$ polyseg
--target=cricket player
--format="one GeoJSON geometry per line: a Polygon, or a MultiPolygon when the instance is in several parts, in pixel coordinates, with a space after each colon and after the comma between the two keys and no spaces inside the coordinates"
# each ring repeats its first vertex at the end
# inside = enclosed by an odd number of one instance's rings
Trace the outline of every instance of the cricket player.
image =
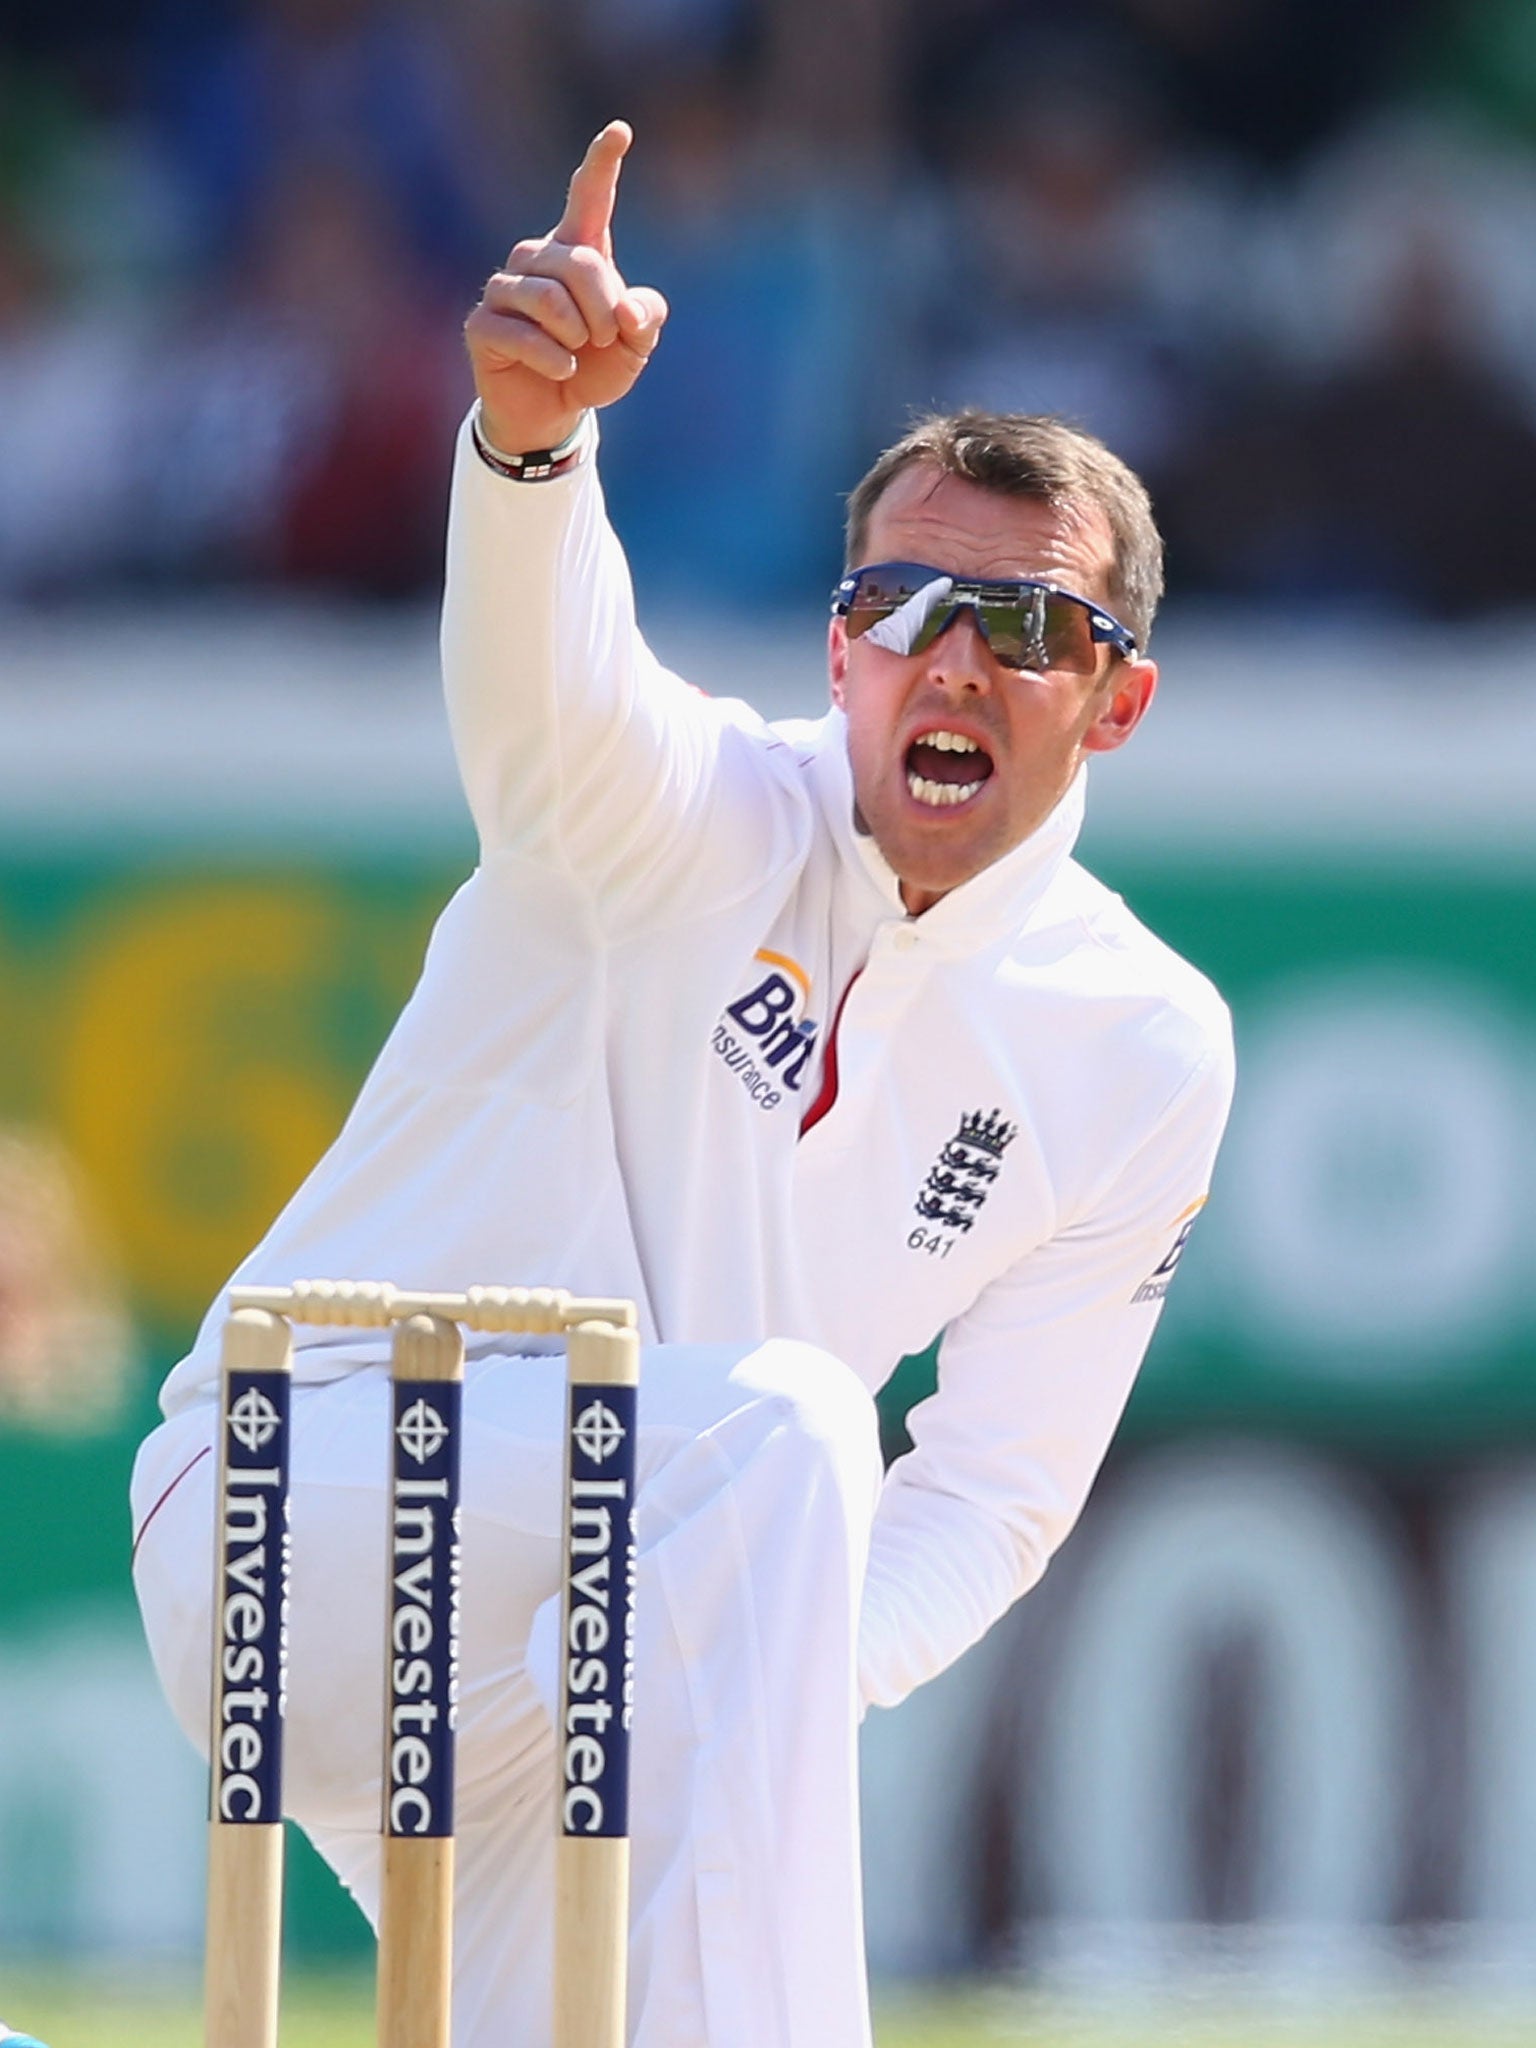
{"type": "MultiPolygon", "coordinates": [[[[1123,1407],[1209,1176],[1232,1082],[1228,1017],[1216,993],[1072,860],[1089,760],[1130,740],[1154,695],[1146,641],[1161,582],[1160,547],[1142,486],[1100,443],[1057,422],[968,414],[915,427],[856,488],[828,636],[831,711],[819,722],[777,728],[666,673],[642,640],[596,473],[596,415],[643,375],[668,309],[616,268],[610,227],[628,127],[613,122],[592,143],[553,233],[515,246],[466,326],[479,401],[460,438],[442,629],[448,711],[481,859],[437,925],[418,985],[338,1140],[237,1276],[275,1284],[318,1273],[447,1290],[487,1281],[635,1296],[642,1320],[631,2039],[641,2048],[868,2048],[857,1839],[856,1724],[945,1667],[1035,1581],[1078,1514],[1123,1407]],[[871,1396],[900,1359],[943,1332],[937,1393],[913,1413],[914,1450],[881,1474],[871,1396]]],[[[488,1337],[472,1350],[466,1393],[455,2009],[458,2048],[548,2040],[561,1364],[488,1337]]],[[[377,1899],[387,1380],[375,1332],[306,1331],[296,1361],[288,1797],[293,1811],[370,1915],[377,1899]]],[[[137,1588],[162,1681],[191,1736],[206,1741],[218,1308],[171,1379],[134,1479],[137,1588]]],[[[752,614],[719,592],[713,685],[727,687],[752,614]]]]}

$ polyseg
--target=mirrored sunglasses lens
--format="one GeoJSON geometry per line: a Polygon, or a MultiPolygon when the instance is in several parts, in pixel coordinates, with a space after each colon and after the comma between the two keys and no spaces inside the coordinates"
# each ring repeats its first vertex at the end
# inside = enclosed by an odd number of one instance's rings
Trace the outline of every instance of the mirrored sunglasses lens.
{"type": "Polygon", "coordinates": [[[932,575],[903,564],[891,564],[864,571],[859,577],[846,614],[847,630],[851,638],[858,637],[913,596],[932,575]]]}
{"type": "Polygon", "coordinates": [[[1015,601],[980,605],[978,609],[993,655],[1002,665],[1017,669],[1092,672],[1097,660],[1087,609],[1072,600],[1038,592],[1015,601]]]}
{"type": "Polygon", "coordinates": [[[1029,593],[1016,598],[979,602],[974,609],[994,657],[1004,666],[1016,669],[1035,669],[1046,665],[1045,616],[1040,593],[1029,593]]]}
{"type": "Polygon", "coordinates": [[[972,607],[978,624],[994,658],[1005,667],[1019,668],[1031,665],[1026,658],[1031,630],[1031,610],[1016,602],[982,602],[972,607]]]}
{"type": "Polygon", "coordinates": [[[1084,605],[1063,597],[1046,597],[1043,607],[1043,638],[1047,664],[1054,669],[1078,672],[1091,672],[1097,665],[1097,646],[1092,637],[1090,613],[1084,605]]]}
{"type": "MultiPolygon", "coordinates": [[[[976,614],[996,659],[1007,668],[1093,673],[1098,663],[1098,644],[1093,640],[1091,608],[1071,598],[1034,590],[990,599],[980,589],[967,601],[961,585],[954,594],[976,614]]],[[[884,564],[860,573],[845,614],[849,638],[858,638],[905,603],[937,573],[912,564],[884,564]]],[[[952,602],[937,605],[914,634],[911,652],[922,652],[953,619],[957,606],[952,602]]]]}

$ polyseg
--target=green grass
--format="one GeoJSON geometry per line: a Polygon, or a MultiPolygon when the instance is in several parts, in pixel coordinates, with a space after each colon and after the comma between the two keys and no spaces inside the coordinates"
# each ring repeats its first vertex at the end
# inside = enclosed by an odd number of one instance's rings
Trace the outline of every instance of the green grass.
{"type": "MultiPolygon", "coordinates": [[[[1152,2002],[1096,2009],[1037,1998],[1008,1987],[996,1987],[878,2003],[877,2048],[1197,2048],[1529,2048],[1536,2032],[1531,2013],[1500,2013],[1431,1999],[1356,2006],[1333,2018],[1316,2011],[1286,2015],[1245,2006],[1152,2002]]],[[[114,1984],[101,1976],[0,1967],[0,2011],[11,2025],[32,2030],[51,2048],[202,2048],[196,1994],[183,1983],[154,1985],[139,1978],[114,1984]]],[[[373,2048],[371,1985],[365,1976],[292,1976],[285,1987],[282,2048],[373,2048]]]]}
{"type": "MultiPolygon", "coordinates": [[[[134,1978],[117,1983],[94,1971],[74,1982],[60,1972],[0,1971],[0,2015],[13,2027],[34,2032],[47,2048],[202,2048],[201,2018],[196,1991],[180,1983],[172,1985],[134,1978]]],[[[297,1981],[284,2001],[282,2048],[373,2048],[371,1985],[363,1978],[344,1976],[333,1979],[310,1977],[297,1981]]]]}
{"type": "Polygon", "coordinates": [[[1033,2048],[1530,2048],[1536,2033],[1530,2013],[1502,2016],[1461,2006],[1403,2002],[1353,2006],[1347,2016],[1329,2016],[1315,2009],[1285,2015],[1244,2003],[1124,2002],[1111,2006],[1073,2005],[1009,1990],[887,2007],[878,2015],[877,2048],[1033,2048]]]}

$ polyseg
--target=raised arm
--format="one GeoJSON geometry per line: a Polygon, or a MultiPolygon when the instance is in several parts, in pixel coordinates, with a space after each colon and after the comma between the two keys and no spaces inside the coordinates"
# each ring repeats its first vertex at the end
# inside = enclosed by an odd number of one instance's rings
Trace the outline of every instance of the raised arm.
{"type": "Polygon", "coordinates": [[[629,287],[613,264],[611,230],[616,183],[630,130],[613,122],[595,140],[573,178],[562,220],[547,238],[517,244],[466,325],[480,408],[461,436],[451,510],[443,627],[444,684],[460,771],[487,860],[501,853],[559,867],[586,888],[601,923],[632,929],[638,920],[675,917],[757,885],[784,851],[787,816],[783,759],[754,713],[706,699],[661,668],[636,628],[628,569],[605,514],[587,425],[593,409],[623,398],[643,370],[667,313],[659,293],[629,287]],[[518,458],[541,450],[547,457],[520,474],[518,458]]]}

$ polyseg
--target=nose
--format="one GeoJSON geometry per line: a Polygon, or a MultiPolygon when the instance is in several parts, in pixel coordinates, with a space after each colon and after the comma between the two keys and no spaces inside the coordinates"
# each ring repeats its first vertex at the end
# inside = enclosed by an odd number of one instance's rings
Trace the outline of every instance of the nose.
{"type": "Polygon", "coordinates": [[[992,685],[989,647],[971,606],[961,606],[932,642],[927,652],[926,674],[929,679],[957,695],[983,695],[991,693],[992,685]]]}

